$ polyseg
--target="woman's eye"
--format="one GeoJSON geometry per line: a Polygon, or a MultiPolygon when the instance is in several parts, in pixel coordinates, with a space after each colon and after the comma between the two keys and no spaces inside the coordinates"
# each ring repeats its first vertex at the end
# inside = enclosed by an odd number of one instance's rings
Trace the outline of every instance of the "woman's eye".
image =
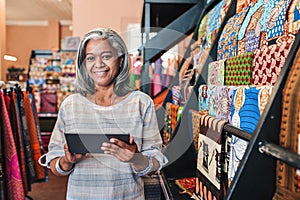
{"type": "Polygon", "coordinates": [[[86,59],[87,61],[91,62],[95,60],[95,57],[93,56],[87,56],[86,59]]]}
{"type": "Polygon", "coordinates": [[[102,55],[102,59],[104,60],[108,60],[112,58],[113,56],[110,54],[104,54],[106,55],[102,55]]]}

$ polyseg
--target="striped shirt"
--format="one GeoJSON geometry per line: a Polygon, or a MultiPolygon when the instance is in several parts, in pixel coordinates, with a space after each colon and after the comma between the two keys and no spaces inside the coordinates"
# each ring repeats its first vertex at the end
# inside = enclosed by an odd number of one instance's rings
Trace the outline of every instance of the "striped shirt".
{"type": "MultiPolygon", "coordinates": [[[[67,97],[61,105],[56,123],[54,127],[49,145],[49,151],[46,156],[46,163],[49,167],[49,162],[56,157],[64,155],[63,147],[66,142],[64,133],[114,134],[130,133],[134,138],[140,152],[145,155],[155,157],[158,161],[161,167],[166,164],[167,160],[165,156],[161,153],[162,142],[157,122],[153,101],[149,96],[139,91],[134,91],[127,97],[115,105],[109,106],[99,106],[90,101],[85,97],[79,94],[73,94],[67,97]]],[[[69,176],[67,195],[67,200],[116,200],[120,199],[125,200],[140,199],[144,199],[144,185],[142,179],[133,172],[132,166],[128,163],[121,162],[111,155],[105,154],[90,154],[86,158],[75,164],[74,170],[69,176]]]]}

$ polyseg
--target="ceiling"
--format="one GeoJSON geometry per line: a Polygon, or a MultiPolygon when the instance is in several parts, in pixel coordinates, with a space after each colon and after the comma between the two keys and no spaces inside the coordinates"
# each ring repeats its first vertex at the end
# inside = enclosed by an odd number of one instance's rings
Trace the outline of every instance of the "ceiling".
{"type": "Polygon", "coordinates": [[[53,20],[72,20],[72,0],[6,0],[6,21],[35,21],[48,20],[46,21],[53,20]]]}

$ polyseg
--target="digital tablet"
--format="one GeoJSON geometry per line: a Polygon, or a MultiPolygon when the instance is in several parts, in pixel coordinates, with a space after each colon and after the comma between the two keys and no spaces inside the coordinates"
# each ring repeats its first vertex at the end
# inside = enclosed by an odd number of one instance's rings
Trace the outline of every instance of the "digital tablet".
{"type": "Polygon", "coordinates": [[[101,150],[102,143],[105,142],[109,142],[110,138],[115,138],[125,142],[129,144],[129,134],[85,134],[69,133],[65,133],[65,135],[68,147],[70,152],[73,153],[83,154],[88,153],[103,153],[103,150],[101,150]]]}

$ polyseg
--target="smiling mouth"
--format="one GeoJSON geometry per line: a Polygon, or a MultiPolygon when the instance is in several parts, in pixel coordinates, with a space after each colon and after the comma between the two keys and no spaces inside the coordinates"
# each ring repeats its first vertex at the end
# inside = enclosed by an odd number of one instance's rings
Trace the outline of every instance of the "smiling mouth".
{"type": "Polygon", "coordinates": [[[93,72],[93,73],[97,75],[102,75],[108,72],[110,70],[108,69],[106,70],[97,71],[93,72]]]}

